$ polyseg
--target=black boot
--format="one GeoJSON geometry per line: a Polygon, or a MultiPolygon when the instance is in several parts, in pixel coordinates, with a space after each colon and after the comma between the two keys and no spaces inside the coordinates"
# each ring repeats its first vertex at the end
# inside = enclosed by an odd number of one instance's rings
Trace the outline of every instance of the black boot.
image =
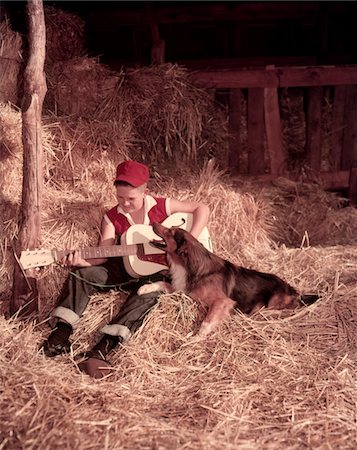
{"type": "Polygon", "coordinates": [[[118,344],[123,342],[123,338],[120,336],[112,336],[105,333],[98,343],[94,346],[92,350],[84,352],[79,355],[80,358],[95,358],[105,360],[109,352],[115,348],[118,344]]]}
{"type": "Polygon", "coordinates": [[[98,379],[110,374],[110,365],[106,361],[106,357],[109,352],[116,347],[119,343],[123,342],[123,338],[120,336],[113,336],[105,334],[104,335],[101,340],[94,346],[92,350],[84,353],[81,356],[85,358],[83,361],[78,364],[79,369],[83,372],[89,375],[94,378],[98,379]]]}
{"type": "Polygon", "coordinates": [[[73,331],[72,326],[64,322],[59,321],[56,326],[47,339],[44,343],[42,347],[46,356],[53,357],[59,355],[63,353],[69,353],[71,344],[69,340],[69,337],[73,331]]]}

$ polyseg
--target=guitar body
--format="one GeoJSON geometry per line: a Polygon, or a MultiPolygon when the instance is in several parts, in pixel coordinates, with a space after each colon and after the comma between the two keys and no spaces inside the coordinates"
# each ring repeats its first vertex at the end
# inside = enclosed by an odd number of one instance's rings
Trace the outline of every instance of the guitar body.
{"type": "MultiPolygon", "coordinates": [[[[125,269],[130,276],[137,278],[154,274],[167,269],[166,258],[165,252],[157,248],[150,245],[149,241],[154,240],[162,240],[159,236],[155,234],[151,226],[138,224],[130,227],[122,236],[121,243],[126,245],[139,244],[144,244],[144,252],[139,251],[135,254],[123,257],[125,269]]],[[[182,228],[188,231],[192,228],[193,217],[191,213],[174,213],[162,222],[165,227],[170,228],[173,226],[182,228]]],[[[212,251],[212,242],[207,228],[204,228],[198,239],[208,250],[212,251]]]]}
{"type": "MultiPolygon", "coordinates": [[[[125,267],[129,275],[135,278],[149,276],[153,274],[167,269],[165,252],[151,245],[149,241],[156,240],[161,240],[161,238],[155,234],[151,226],[137,224],[130,227],[121,237],[121,244],[112,246],[89,247],[78,249],[82,258],[87,259],[118,257],[123,257],[125,267]]],[[[39,249],[22,251],[19,261],[23,270],[25,270],[36,267],[42,267],[59,261],[74,250],[51,250],[39,249]]],[[[188,231],[192,228],[193,217],[191,213],[175,213],[162,222],[164,226],[169,228],[173,226],[182,228],[188,231]]],[[[198,239],[209,251],[212,251],[212,244],[208,230],[205,227],[198,239]]]]}

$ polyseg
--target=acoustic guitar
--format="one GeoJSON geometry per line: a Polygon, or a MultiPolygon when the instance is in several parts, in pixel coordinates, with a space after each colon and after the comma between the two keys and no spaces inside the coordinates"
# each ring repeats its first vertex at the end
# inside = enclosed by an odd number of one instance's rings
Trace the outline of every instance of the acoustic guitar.
{"type": "MultiPolygon", "coordinates": [[[[162,239],[153,232],[152,226],[137,224],[130,227],[122,236],[120,245],[82,248],[78,249],[80,256],[84,259],[109,258],[112,257],[123,257],[125,268],[128,274],[135,278],[152,275],[153,274],[167,269],[166,256],[164,251],[151,245],[149,241],[162,239]]],[[[72,250],[51,250],[39,249],[22,251],[19,260],[21,265],[24,270],[36,267],[43,267],[59,261],[65,256],[74,251],[72,250]]],[[[188,231],[192,228],[192,223],[193,217],[191,213],[174,213],[162,222],[163,225],[169,228],[173,226],[182,228],[188,231]]],[[[213,251],[212,242],[207,228],[204,228],[198,239],[209,251],[213,251]]]]}

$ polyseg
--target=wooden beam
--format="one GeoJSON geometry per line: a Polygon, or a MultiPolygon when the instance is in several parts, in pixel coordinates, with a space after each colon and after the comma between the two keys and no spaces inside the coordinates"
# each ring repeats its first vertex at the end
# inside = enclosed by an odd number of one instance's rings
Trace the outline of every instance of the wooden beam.
{"type": "Polygon", "coordinates": [[[266,88],[264,91],[264,105],[265,125],[267,140],[267,147],[270,157],[270,170],[273,175],[281,174],[284,168],[284,164],[285,158],[284,154],[281,127],[280,113],[277,89],[275,88],[266,88]]]}
{"type": "MultiPolygon", "coordinates": [[[[318,174],[318,178],[322,185],[323,189],[334,190],[346,189],[349,188],[350,173],[349,169],[345,171],[329,172],[321,172],[318,174]]],[[[246,175],[232,176],[229,180],[240,182],[243,180],[259,182],[264,183],[268,183],[272,181],[277,178],[275,175],[269,174],[263,174],[261,175],[246,175]]],[[[294,174],[289,175],[287,172],[284,177],[290,180],[294,180],[294,174]]],[[[308,179],[304,182],[309,183],[308,179]]],[[[315,181],[310,181],[312,183],[317,181],[313,180],[315,181]]]]}
{"type": "Polygon", "coordinates": [[[251,57],[222,58],[190,59],[177,59],[177,64],[184,66],[190,70],[229,70],[247,68],[252,68],[256,67],[261,69],[266,66],[273,64],[276,66],[282,65],[283,66],[315,66],[317,63],[317,58],[314,56],[275,56],[267,55],[269,56],[251,57]]]}
{"type": "Polygon", "coordinates": [[[281,87],[315,86],[336,85],[352,85],[357,84],[357,65],[336,67],[332,66],[325,67],[321,66],[307,67],[282,67],[272,70],[258,69],[260,68],[248,69],[216,70],[192,71],[190,75],[191,80],[202,87],[211,88],[247,88],[262,87],[266,88],[281,87]]]}
{"type": "Polygon", "coordinates": [[[146,6],[147,15],[149,19],[150,23],[151,37],[152,42],[151,53],[151,64],[156,65],[165,63],[165,41],[160,38],[159,26],[154,17],[153,18],[152,6],[151,2],[147,2],[145,6],[146,6]]]}
{"type": "Polygon", "coordinates": [[[155,65],[159,65],[164,63],[165,61],[165,41],[161,39],[161,40],[158,41],[152,44],[151,53],[151,64],[155,65]]]}
{"type": "Polygon", "coordinates": [[[350,173],[348,194],[351,206],[357,206],[357,167],[352,167],[350,173]]]}
{"type": "Polygon", "coordinates": [[[357,84],[357,65],[352,66],[320,66],[301,68],[280,68],[280,86],[283,87],[315,86],[338,85],[348,85],[357,84]]]}
{"type": "Polygon", "coordinates": [[[248,174],[260,174],[264,173],[266,168],[264,149],[264,89],[260,88],[248,89],[247,127],[247,131],[248,137],[247,136],[248,148],[248,174]]]}
{"type": "Polygon", "coordinates": [[[231,174],[239,173],[240,165],[241,141],[241,115],[242,117],[241,99],[242,97],[240,89],[233,89],[230,91],[229,104],[229,166],[231,174]]]}
{"type": "Polygon", "coordinates": [[[347,87],[345,86],[335,86],[334,92],[333,111],[332,115],[331,136],[330,165],[333,171],[340,170],[341,168],[341,161],[343,140],[344,130],[346,125],[345,122],[345,106],[347,87]]]}
{"type": "MultiPolygon", "coordinates": [[[[159,24],[215,23],[219,21],[236,21],[241,22],[265,23],[282,19],[302,20],[307,19],[311,22],[318,23],[318,5],[313,2],[307,2],[302,9],[300,3],[288,2],[249,2],[245,3],[229,2],[207,3],[203,5],[198,4],[194,5],[189,2],[174,2],[167,6],[154,1],[151,8],[152,13],[159,24]]],[[[105,5],[96,5],[93,1],[93,6],[87,15],[86,22],[97,27],[106,25],[108,27],[147,25],[150,21],[145,7],[136,6],[136,2],[131,2],[132,6],[119,7],[121,2],[97,2],[105,5]]]]}
{"type": "Polygon", "coordinates": [[[321,137],[322,105],[323,87],[312,87],[307,90],[307,103],[306,126],[306,153],[311,168],[316,171],[319,172],[321,168],[321,137]]]}
{"type": "Polygon", "coordinates": [[[348,169],[357,166],[357,86],[349,86],[347,91],[346,106],[345,114],[346,120],[346,127],[344,131],[344,135],[342,155],[342,164],[341,162],[342,169],[348,169]]]}
{"type": "Polygon", "coordinates": [[[217,71],[213,70],[199,71],[192,71],[189,76],[194,83],[198,84],[202,87],[211,88],[251,88],[274,87],[278,87],[279,83],[278,75],[276,71],[268,71],[260,69],[249,69],[245,70],[223,70],[217,71]]]}

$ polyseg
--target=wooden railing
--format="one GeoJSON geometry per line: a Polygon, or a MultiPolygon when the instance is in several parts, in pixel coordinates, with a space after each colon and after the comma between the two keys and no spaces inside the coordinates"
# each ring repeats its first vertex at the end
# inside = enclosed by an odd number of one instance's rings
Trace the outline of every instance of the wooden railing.
{"type": "Polygon", "coordinates": [[[283,142],[278,89],[283,88],[303,87],[306,97],[305,124],[306,128],[305,155],[308,165],[321,179],[326,189],[347,189],[351,204],[357,204],[357,66],[269,67],[263,68],[224,70],[199,70],[190,72],[190,77],[196,85],[209,89],[229,89],[229,163],[232,174],[243,174],[239,164],[242,140],[241,136],[242,96],[243,90],[247,90],[247,119],[248,167],[247,175],[254,176],[263,179],[272,179],[281,175],[287,176],[285,161],[287,157],[283,142]],[[334,88],[331,125],[331,146],[329,154],[330,171],[323,171],[321,161],[321,133],[323,89],[326,85],[334,88]],[[264,162],[266,150],[269,154],[270,168],[266,169],[264,162]]]}

